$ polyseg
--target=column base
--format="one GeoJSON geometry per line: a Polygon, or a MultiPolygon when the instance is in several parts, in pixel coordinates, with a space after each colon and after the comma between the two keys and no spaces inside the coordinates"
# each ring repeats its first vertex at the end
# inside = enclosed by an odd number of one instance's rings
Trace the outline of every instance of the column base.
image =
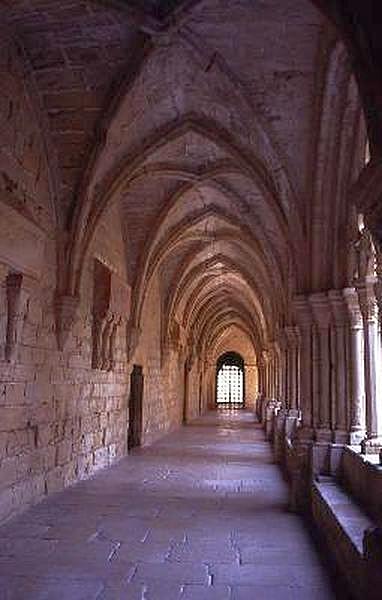
{"type": "Polygon", "coordinates": [[[382,437],[377,437],[373,438],[363,439],[361,443],[361,450],[362,454],[371,454],[375,455],[376,454],[380,455],[381,454],[382,446],[382,437]]]}
{"type": "Polygon", "coordinates": [[[354,430],[350,432],[348,444],[352,446],[357,446],[361,445],[362,441],[364,441],[365,437],[365,431],[363,430],[354,430]]]}
{"type": "Polygon", "coordinates": [[[304,442],[309,442],[313,441],[314,437],[314,429],[306,426],[303,426],[299,428],[298,429],[296,433],[296,440],[303,443],[304,442]]]}
{"type": "Polygon", "coordinates": [[[346,445],[350,443],[351,445],[351,434],[345,430],[341,430],[337,429],[333,432],[333,443],[338,444],[346,445]]]}
{"type": "Polygon", "coordinates": [[[288,417],[299,418],[300,418],[300,411],[297,409],[290,408],[289,410],[288,408],[287,415],[288,417]]]}
{"type": "Polygon", "coordinates": [[[320,429],[315,430],[315,438],[317,442],[322,442],[331,443],[333,440],[333,434],[332,430],[324,428],[320,429]]]}

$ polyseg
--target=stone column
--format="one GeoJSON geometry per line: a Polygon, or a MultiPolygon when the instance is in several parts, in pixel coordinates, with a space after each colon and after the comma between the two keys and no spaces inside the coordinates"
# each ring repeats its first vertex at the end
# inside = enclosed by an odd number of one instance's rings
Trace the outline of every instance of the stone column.
{"type": "Polygon", "coordinates": [[[269,399],[273,400],[275,396],[274,383],[274,358],[272,350],[270,350],[268,355],[269,357],[268,367],[269,371],[269,386],[268,384],[269,390],[268,399],[269,399]]]}
{"type": "Polygon", "coordinates": [[[263,350],[262,354],[263,366],[263,377],[264,389],[263,389],[265,401],[268,401],[270,397],[270,364],[269,353],[267,350],[263,350]]]}
{"type": "Polygon", "coordinates": [[[334,370],[334,380],[333,384],[334,396],[334,421],[335,425],[334,438],[334,442],[339,443],[349,443],[348,402],[348,393],[347,376],[348,362],[347,358],[348,350],[347,338],[349,321],[347,307],[341,290],[331,290],[328,294],[332,312],[334,325],[333,336],[334,345],[332,359],[334,370]]]}
{"type": "Polygon", "coordinates": [[[360,444],[365,434],[365,383],[364,360],[364,350],[363,329],[362,316],[355,288],[346,288],[343,292],[348,311],[349,319],[350,338],[349,343],[349,354],[350,362],[349,366],[350,376],[350,444],[355,445],[360,444]]]}
{"type": "Polygon", "coordinates": [[[315,361],[316,371],[315,392],[316,403],[318,410],[318,424],[316,430],[316,437],[318,441],[332,441],[331,420],[331,398],[330,375],[330,333],[331,311],[327,295],[324,293],[318,293],[310,296],[309,300],[311,305],[317,330],[317,360],[315,361]]]}
{"type": "Polygon", "coordinates": [[[313,413],[312,390],[312,317],[311,308],[307,299],[305,296],[297,296],[294,301],[294,308],[296,319],[299,329],[300,338],[299,357],[300,360],[298,378],[299,377],[300,396],[302,416],[302,426],[299,430],[299,437],[308,439],[312,439],[313,435],[313,413]]]}
{"type": "Polygon", "coordinates": [[[266,381],[265,370],[266,366],[264,362],[262,357],[260,357],[259,360],[259,371],[258,369],[259,377],[259,394],[263,397],[267,396],[266,395],[266,381]]]}
{"type": "Polygon", "coordinates": [[[287,367],[288,363],[287,344],[287,339],[286,335],[285,330],[281,330],[278,337],[279,357],[279,399],[282,403],[283,407],[287,409],[289,408],[288,387],[287,367]]]}
{"type": "Polygon", "coordinates": [[[366,416],[366,437],[362,446],[365,453],[378,453],[382,447],[381,425],[379,418],[377,402],[381,399],[380,392],[381,392],[379,383],[380,379],[378,371],[381,369],[380,360],[380,348],[378,326],[378,307],[374,290],[374,281],[371,283],[367,282],[357,285],[357,291],[363,320],[364,338],[364,358],[365,380],[366,416]]]}
{"type": "Polygon", "coordinates": [[[267,398],[268,396],[267,382],[268,368],[266,351],[264,349],[262,352],[262,369],[263,377],[262,375],[263,387],[263,394],[264,398],[267,398]]]}
{"type": "Polygon", "coordinates": [[[280,385],[281,379],[280,374],[281,376],[280,368],[281,370],[280,357],[280,350],[278,342],[273,342],[273,353],[274,375],[274,399],[278,400],[278,401],[282,400],[281,397],[280,385]]]}
{"type": "Polygon", "coordinates": [[[288,391],[289,407],[291,410],[295,410],[299,409],[297,380],[298,376],[298,357],[299,335],[296,327],[288,326],[285,330],[288,346],[288,391]]]}

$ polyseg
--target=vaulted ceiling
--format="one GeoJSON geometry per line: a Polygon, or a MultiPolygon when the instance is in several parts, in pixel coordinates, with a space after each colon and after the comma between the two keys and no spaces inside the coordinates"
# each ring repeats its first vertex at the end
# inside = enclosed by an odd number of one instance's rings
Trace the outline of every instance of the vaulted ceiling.
{"type": "MultiPolygon", "coordinates": [[[[94,231],[111,204],[119,203],[125,232],[127,269],[133,292],[133,309],[137,327],[151,277],[159,275],[167,309],[165,327],[169,335],[174,320],[204,349],[216,343],[224,329],[234,326],[261,347],[289,317],[291,296],[314,285],[319,289],[342,282],[343,264],[330,265],[311,259],[321,246],[329,257],[346,237],[346,192],[362,168],[365,139],[362,112],[348,57],[336,31],[322,10],[344,30],[347,43],[360,65],[364,63],[362,30],[367,36],[370,14],[365,10],[357,13],[361,21],[355,25],[350,8],[345,14],[340,2],[317,2],[321,10],[308,0],[145,0],[83,0],[76,2],[57,0],[13,0],[3,4],[3,34],[13,41],[12,62],[19,61],[39,118],[58,230],[65,232],[62,253],[67,269],[62,285],[70,295],[80,292],[81,267],[94,231]],[[327,201],[334,193],[339,198],[338,207],[327,201]],[[327,223],[332,224],[338,234],[328,235],[327,223]]],[[[376,92],[365,86],[358,68],[371,128],[379,118],[376,92]]],[[[377,54],[379,41],[373,37],[368,47],[369,59],[377,54]]],[[[380,133],[372,134],[373,149],[378,147],[380,133]]],[[[378,69],[377,63],[369,60],[367,69],[378,69]]]]}

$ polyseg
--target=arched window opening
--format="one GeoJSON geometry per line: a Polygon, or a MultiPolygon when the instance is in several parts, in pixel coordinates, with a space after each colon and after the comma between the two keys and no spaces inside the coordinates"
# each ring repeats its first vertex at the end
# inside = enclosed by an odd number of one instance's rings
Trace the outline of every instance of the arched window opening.
{"type": "Polygon", "coordinates": [[[216,403],[219,408],[243,408],[245,404],[245,389],[244,366],[244,360],[240,355],[234,352],[229,352],[222,355],[217,362],[216,389],[216,403]]]}

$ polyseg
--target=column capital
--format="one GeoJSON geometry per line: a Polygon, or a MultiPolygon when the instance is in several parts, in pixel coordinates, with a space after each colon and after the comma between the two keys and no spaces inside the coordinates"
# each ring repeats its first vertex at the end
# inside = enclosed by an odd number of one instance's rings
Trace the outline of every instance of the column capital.
{"type": "Polygon", "coordinates": [[[350,287],[343,290],[344,299],[346,303],[349,317],[350,325],[352,329],[360,329],[363,325],[361,309],[360,308],[358,295],[356,290],[354,287],[350,287]]]}
{"type": "Polygon", "coordinates": [[[377,321],[378,317],[378,305],[377,300],[374,289],[374,281],[372,282],[367,282],[362,284],[358,284],[356,288],[359,301],[360,308],[362,316],[364,320],[369,322],[373,322],[377,321]]]}
{"type": "Polygon", "coordinates": [[[291,325],[292,326],[287,326],[284,328],[285,334],[288,344],[288,346],[293,348],[298,346],[300,340],[300,336],[299,331],[297,326],[291,325]]]}
{"type": "Polygon", "coordinates": [[[334,321],[337,326],[344,326],[348,323],[349,319],[348,308],[343,294],[343,290],[329,290],[328,295],[329,301],[331,308],[334,321]]]}
{"type": "Polygon", "coordinates": [[[279,329],[276,335],[276,341],[280,349],[280,350],[284,350],[287,348],[288,342],[286,333],[285,328],[281,328],[283,329],[279,329]]]}
{"type": "Polygon", "coordinates": [[[324,329],[328,328],[331,320],[332,316],[330,308],[329,299],[325,292],[320,292],[309,295],[309,302],[312,308],[313,317],[315,322],[320,329],[324,329]]]}
{"type": "Polygon", "coordinates": [[[79,296],[63,295],[56,295],[54,303],[56,326],[56,336],[59,350],[64,350],[69,334],[75,322],[79,305],[79,296]]]}
{"type": "Polygon", "coordinates": [[[313,318],[311,308],[309,301],[308,296],[304,295],[296,295],[293,300],[293,309],[295,316],[297,322],[300,328],[309,328],[312,324],[313,318]]]}

